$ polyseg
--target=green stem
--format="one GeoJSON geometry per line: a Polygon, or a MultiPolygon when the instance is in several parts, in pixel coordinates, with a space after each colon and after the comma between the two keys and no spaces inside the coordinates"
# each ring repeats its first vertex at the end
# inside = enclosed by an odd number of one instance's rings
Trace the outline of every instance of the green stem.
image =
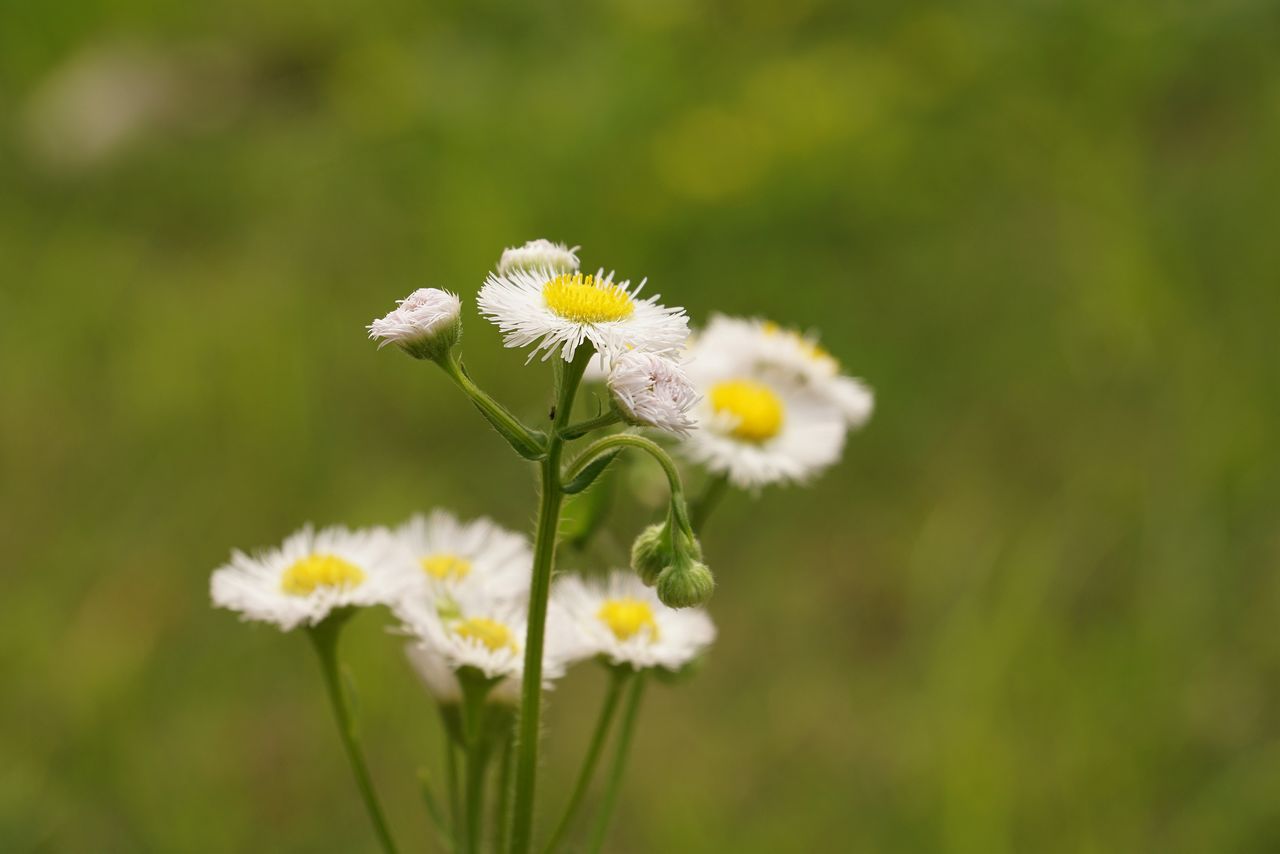
{"type": "MultiPolygon", "coordinates": [[[[451,831],[456,843],[462,838],[463,818],[461,794],[459,783],[459,772],[457,760],[457,748],[454,737],[451,732],[451,724],[446,715],[445,706],[441,706],[444,740],[443,746],[446,764],[446,777],[448,792],[451,831]]],[[[457,715],[457,709],[453,707],[452,712],[457,715]]]]}
{"type": "Polygon", "coordinates": [[[621,417],[616,410],[612,409],[593,418],[587,419],[568,426],[559,432],[560,437],[567,441],[576,439],[596,430],[619,423],[621,417]]]}
{"type": "Polygon", "coordinates": [[[439,840],[441,847],[450,852],[455,850],[452,834],[445,819],[431,786],[430,776],[426,768],[419,768],[418,773],[419,789],[430,820],[439,840]]]}
{"type": "Polygon", "coordinates": [[[481,848],[481,821],[484,809],[484,786],[487,763],[487,748],[481,743],[468,748],[466,760],[466,817],[465,850],[473,854],[477,854],[481,848]]]}
{"type": "Polygon", "coordinates": [[[585,796],[596,768],[623,689],[632,672],[629,667],[619,666],[610,669],[610,679],[598,721],[565,813],[545,847],[545,851],[552,854],[568,832],[585,796]]]}
{"type": "Polygon", "coordinates": [[[541,494],[535,539],[518,731],[517,760],[510,851],[514,854],[526,854],[530,849],[536,781],[545,625],[563,495],[560,476],[563,441],[558,432],[568,424],[577,388],[593,350],[585,345],[579,347],[572,362],[559,364],[555,414],[553,428],[541,466],[541,494]]]}
{"type": "Polygon", "coordinates": [[[545,435],[528,427],[505,407],[472,381],[454,350],[450,350],[436,362],[471,400],[476,407],[489,422],[508,442],[519,455],[530,460],[541,460],[547,452],[547,440],[545,435]]]}
{"type": "Polygon", "coordinates": [[[359,737],[343,686],[337,658],[337,644],[342,625],[348,614],[334,613],[317,625],[310,628],[308,632],[318,655],[327,690],[343,744],[350,762],[356,783],[383,851],[389,854],[395,854],[396,849],[374,789],[361,748],[359,737]]]}
{"type": "Polygon", "coordinates": [[[622,725],[603,801],[602,801],[593,837],[589,850],[593,852],[601,852],[620,791],[645,683],[644,675],[639,673],[633,681],[628,697],[622,725]]]}
{"type": "Polygon", "coordinates": [[[714,475],[705,483],[702,494],[692,503],[690,516],[692,527],[695,533],[700,533],[713,510],[717,507],[727,491],[728,485],[728,478],[723,475],[714,475]]]}
{"type": "Polygon", "coordinates": [[[508,734],[503,743],[502,754],[498,775],[498,793],[494,819],[494,823],[496,835],[494,847],[494,852],[504,852],[507,846],[508,814],[510,803],[511,780],[514,751],[514,734],[508,734]]]}

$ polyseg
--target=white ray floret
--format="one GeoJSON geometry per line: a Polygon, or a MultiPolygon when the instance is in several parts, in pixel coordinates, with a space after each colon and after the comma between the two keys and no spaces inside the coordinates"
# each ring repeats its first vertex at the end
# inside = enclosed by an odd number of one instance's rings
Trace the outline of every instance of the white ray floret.
{"type": "Polygon", "coordinates": [[[561,577],[553,588],[552,600],[563,614],[569,627],[576,635],[575,653],[580,657],[604,656],[612,664],[629,666],[636,670],[659,667],[676,672],[701,654],[715,639],[716,630],[708,614],[701,608],[673,609],[663,605],[652,588],[646,587],[634,573],[614,570],[607,579],[589,580],[573,575],[561,577]]]}
{"type": "Polygon", "coordinates": [[[679,363],[670,358],[640,351],[628,351],[616,359],[609,374],[607,383],[615,405],[626,421],[634,425],[652,427],[685,436],[695,425],[688,412],[699,401],[699,395],[679,363]]]}
{"type": "Polygon", "coordinates": [[[586,341],[609,362],[631,349],[660,354],[673,353],[682,347],[688,336],[688,319],[683,309],[660,306],[657,296],[640,298],[645,281],[633,287],[629,281],[613,282],[612,274],[550,273],[518,269],[490,274],[476,300],[482,314],[501,329],[506,347],[533,347],[530,360],[542,352],[544,360],[556,354],[571,362],[578,348],[586,341]]]}
{"type": "Polygon", "coordinates": [[[300,625],[316,625],[336,609],[352,606],[392,605],[404,595],[407,576],[400,552],[389,532],[382,528],[352,531],[338,526],[315,531],[310,524],[286,539],[280,547],[249,554],[234,550],[229,562],[212,573],[211,595],[214,605],[241,613],[243,619],[272,623],[286,632],[300,625]]]}

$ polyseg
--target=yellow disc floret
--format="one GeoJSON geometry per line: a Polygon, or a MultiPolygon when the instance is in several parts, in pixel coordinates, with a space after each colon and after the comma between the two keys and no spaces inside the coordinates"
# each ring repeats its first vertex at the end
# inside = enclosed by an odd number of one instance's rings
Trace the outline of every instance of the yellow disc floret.
{"type": "Polygon", "coordinates": [[[517,648],[509,628],[503,624],[492,619],[481,617],[472,617],[458,622],[453,628],[454,633],[463,638],[477,641],[492,651],[498,651],[505,648],[515,651],[517,648]]]}
{"type": "Polygon", "coordinates": [[[321,587],[350,588],[360,585],[365,579],[365,573],[357,566],[336,556],[325,554],[312,554],[296,562],[286,570],[282,578],[281,587],[285,593],[298,596],[306,596],[321,587]]]}
{"type": "Polygon", "coordinates": [[[583,323],[593,323],[622,320],[630,316],[634,310],[633,300],[624,288],[607,280],[588,275],[574,273],[560,275],[545,284],[542,293],[547,306],[556,314],[565,319],[583,323]]]}
{"type": "Polygon", "coordinates": [[[442,553],[422,557],[420,561],[421,569],[436,580],[460,580],[466,577],[471,571],[471,563],[467,559],[451,553],[442,553]]]}
{"type": "Polygon", "coordinates": [[[599,609],[597,616],[612,632],[619,641],[626,641],[642,632],[647,632],[651,641],[657,640],[658,629],[652,609],[647,603],[633,598],[609,599],[599,609]]]}
{"type": "Polygon", "coordinates": [[[730,432],[739,439],[752,442],[763,442],[776,436],[781,430],[784,419],[784,407],[782,401],[767,385],[751,380],[733,380],[720,383],[713,387],[710,394],[710,403],[716,412],[732,416],[736,421],[730,432]]]}

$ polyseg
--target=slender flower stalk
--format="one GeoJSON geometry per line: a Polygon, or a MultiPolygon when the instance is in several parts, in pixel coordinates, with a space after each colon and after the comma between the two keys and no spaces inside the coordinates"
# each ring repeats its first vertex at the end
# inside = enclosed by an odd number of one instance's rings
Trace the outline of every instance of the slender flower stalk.
{"type": "Polygon", "coordinates": [[[545,628],[561,509],[564,497],[560,472],[564,441],[559,434],[569,423],[577,389],[593,351],[590,346],[581,346],[569,362],[556,361],[557,389],[552,431],[547,443],[546,455],[541,462],[541,494],[534,548],[534,560],[530,593],[517,747],[517,759],[510,845],[511,854],[526,854],[530,849],[536,781],[545,628]]]}
{"type": "Polygon", "coordinates": [[[318,655],[327,690],[334,712],[340,735],[351,765],[354,777],[382,850],[388,854],[395,854],[396,849],[369,774],[355,724],[343,686],[337,658],[337,645],[343,622],[349,614],[339,612],[334,614],[317,625],[309,628],[308,632],[318,655]]]}
{"type": "Polygon", "coordinates": [[[553,854],[571,828],[593,777],[624,688],[633,672],[628,666],[611,667],[608,687],[595,729],[567,807],[558,825],[543,849],[548,854],[553,854]]]}
{"type": "Polygon", "coordinates": [[[621,788],[645,684],[644,674],[638,674],[633,681],[628,694],[627,703],[605,792],[599,811],[593,837],[588,850],[596,854],[602,850],[621,788]]]}
{"type": "Polygon", "coordinates": [[[444,371],[467,396],[481,413],[506,440],[519,455],[530,460],[541,460],[547,452],[547,440],[543,434],[526,426],[505,407],[472,381],[454,350],[449,350],[436,361],[444,371]]]}

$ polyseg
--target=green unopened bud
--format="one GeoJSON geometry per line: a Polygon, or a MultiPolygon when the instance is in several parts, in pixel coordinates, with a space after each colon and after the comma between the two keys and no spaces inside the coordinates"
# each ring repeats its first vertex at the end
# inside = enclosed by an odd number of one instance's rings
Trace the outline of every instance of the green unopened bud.
{"type": "Polygon", "coordinates": [[[439,360],[458,343],[461,335],[460,300],[455,294],[436,288],[421,288],[399,303],[398,307],[382,318],[376,320],[368,326],[370,338],[380,340],[379,348],[393,342],[412,357],[425,360],[439,360]]]}
{"type": "Polygon", "coordinates": [[[706,603],[712,595],[715,584],[712,573],[706,565],[689,557],[680,557],[673,564],[662,571],[658,578],[656,588],[659,599],[670,608],[685,608],[698,606],[706,603]]]}
{"type": "Polygon", "coordinates": [[[672,564],[673,558],[668,528],[666,523],[650,525],[634,541],[631,552],[631,566],[646,586],[652,586],[656,583],[661,572],[672,564]]]}

